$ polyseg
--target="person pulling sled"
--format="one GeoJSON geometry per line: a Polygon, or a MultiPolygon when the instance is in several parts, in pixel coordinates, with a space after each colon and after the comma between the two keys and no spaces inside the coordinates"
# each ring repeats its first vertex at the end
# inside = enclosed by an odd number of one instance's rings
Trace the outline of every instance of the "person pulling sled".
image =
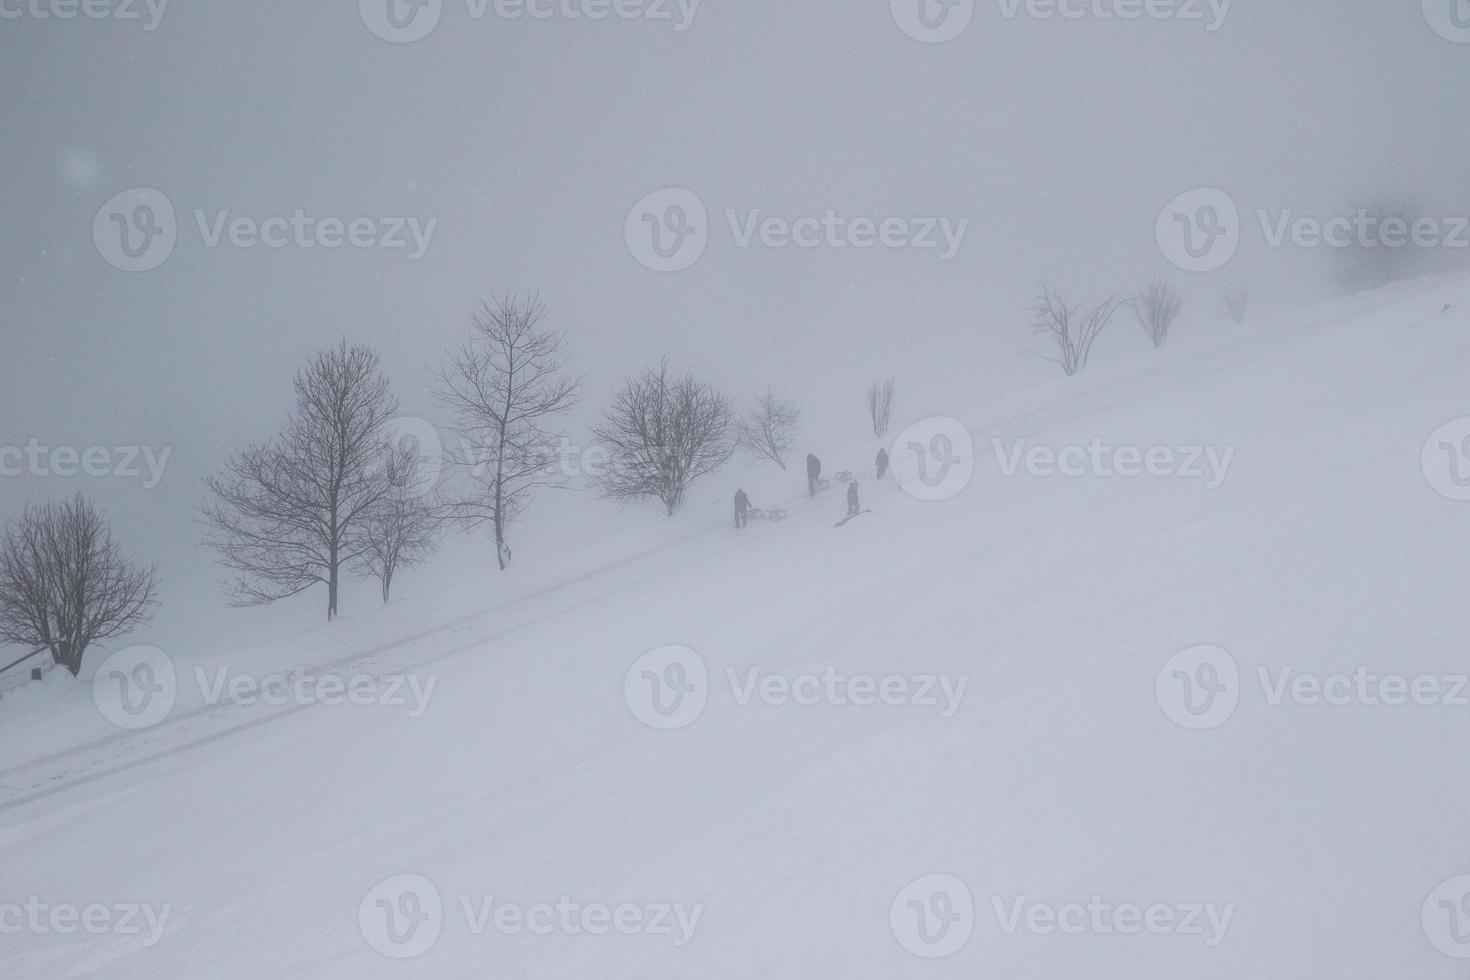
{"type": "Polygon", "coordinates": [[[877,478],[880,482],[884,477],[889,467],[889,456],[885,449],[880,448],[877,454],[875,461],[877,473],[877,478]]]}
{"type": "Polygon", "coordinates": [[[737,529],[745,527],[748,522],[748,513],[751,508],[751,501],[743,489],[738,489],[734,499],[735,525],[737,529]]]}
{"type": "Polygon", "coordinates": [[[807,471],[809,483],[809,497],[814,498],[817,491],[821,472],[821,461],[813,454],[807,455],[807,471]]]}

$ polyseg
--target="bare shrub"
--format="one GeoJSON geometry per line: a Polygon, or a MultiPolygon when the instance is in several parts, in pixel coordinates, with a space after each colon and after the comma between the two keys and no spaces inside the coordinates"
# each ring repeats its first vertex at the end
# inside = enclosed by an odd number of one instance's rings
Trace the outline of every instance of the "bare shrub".
{"type": "Polygon", "coordinates": [[[1250,296],[1250,289],[1247,285],[1228,286],[1222,290],[1219,301],[1222,314],[1238,324],[1243,323],[1248,315],[1250,296]]]}
{"type": "Polygon", "coordinates": [[[1161,276],[1155,276],[1131,301],[1131,305],[1146,333],[1156,349],[1163,345],[1173,324],[1183,309],[1183,293],[1161,276]]]}
{"type": "Polygon", "coordinates": [[[754,457],[773,461],[784,471],[787,467],[787,459],[792,450],[794,439],[801,417],[801,410],[795,402],[769,392],[757,398],[755,406],[739,421],[736,435],[737,443],[754,457]]]}
{"type": "Polygon", "coordinates": [[[419,565],[433,555],[437,548],[442,519],[437,507],[431,501],[431,488],[417,458],[409,449],[395,449],[387,464],[392,488],[371,511],[362,526],[362,549],[353,562],[353,570],[379,582],[383,604],[390,602],[392,584],[397,571],[419,565]]]}
{"type": "Polygon", "coordinates": [[[886,434],[890,425],[895,386],[894,380],[890,379],[884,382],[872,384],[867,395],[867,402],[871,424],[875,435],[880,437],[886,434]]]}
{"type": "Polygon", "coordinates": [[[1086,312],[1079,306],[1070,306],[1049,286],[1045,284],[1031,311],[1033,329],[1051,338],[1058,351],[1058,357],[1040,356],[1061,366],[1069,377],[1085,368],[1093,345],[1097,339],[1110,325],[1122,301],[1113,296],[1086,312]]]}
{"type": "Polygon", "coordinates": [[[728,400],[714,388],[689,374],[672,379],[665,361],[658,368],[647,369],[615,391],[612,404],[593,433],[609,450],[609,465],[599,479],[603,495],[617,499],[657,498],[667,516],[676,513],[691,483],[721,467],[733,455],[732,413],[728,400]]]}
{"type": "Polygon", "coordinates": [[[158,581],[156,566],[141,566],[124,558],[105,516],[80,492],[69,500],[28,506],[19,520],[0,540],[0,641],[49,650],[55,662],[76,676],[91,644],[120,636],[149,621],[156,604],[158,581]]]}

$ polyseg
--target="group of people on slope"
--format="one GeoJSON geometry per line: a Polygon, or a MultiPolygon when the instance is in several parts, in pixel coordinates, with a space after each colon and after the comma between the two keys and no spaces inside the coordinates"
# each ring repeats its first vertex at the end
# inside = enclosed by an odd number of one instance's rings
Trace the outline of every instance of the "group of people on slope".
{"type": "MultiPolygon", "coordinates": [[[[748,522],[748,513],[753,505],[749,497],[743,489],[737,489],[734,500],[735,518],[735,528],[745,527],[748,522]]],[[[813,454],[808,454],[806,461],[808,481],[809,497],[814,498],[819,488],[822,465],[820,459],[813,454]]],[[[858,483],[854,477],[849,483],[847,494],[847,517],[853,517],[861,512],[858,483]]],[[[880,448],[875,459],[877,479],[882,480],[889,469],[889,457],[886,449],[880,448]]]]}

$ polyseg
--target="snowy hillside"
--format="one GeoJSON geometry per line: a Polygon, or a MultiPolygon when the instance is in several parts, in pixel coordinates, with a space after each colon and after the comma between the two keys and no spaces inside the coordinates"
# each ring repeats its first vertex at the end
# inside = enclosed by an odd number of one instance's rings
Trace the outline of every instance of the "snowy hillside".
{"type": "MultiPolygon", "coordinates": [[[[487,594],[463,579],[268,647],[177,661],[171,710],[161,720],[118,715],[107,688],[54,679],[0,699],[1,976],[18,977],[923,977],[1456,978],[1470,965],[1470,851],[1462,820],[1470,795],[1457,761],[1470,738],[1470,689],[1465,688],[1470,504],[1455,500],[1457,471],[1430,434],[1470,412],[1470,281],[1413,283],[1108,364],[1005,397],[902,407],[925,456],[952,448],[948,471],[920,473],[903,436],[894,452],[903,484],[872,479],[873,443],[824,454],[828,472],[855,470],[871,511],[841,528],[842,485],[808,501],[800,474],[765,468],[710,481],[676,521],[637,511],[609,530],[605,504],[584,504],[545,566],[487,594]],[[236,704],[261,677],[300,666],[314,670],[313,695],[236,704]],[[786,508],[788,519],[731,530],[727,502],[739,477],[760,506],[786,508]],[[356,684],[362,704],[325,704],[356,684]]],[[[145,656],[123,675],[161,682],[145,656]]]]}

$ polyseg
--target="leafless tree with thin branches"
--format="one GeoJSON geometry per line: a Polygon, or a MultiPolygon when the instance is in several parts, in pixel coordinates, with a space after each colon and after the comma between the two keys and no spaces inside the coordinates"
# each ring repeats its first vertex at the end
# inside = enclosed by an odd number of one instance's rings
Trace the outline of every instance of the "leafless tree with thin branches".
{"type": "Polygon", "coordinates": [[[472,339],[450,356],[448,367],[438,372],[437,397],[455,412],[464,447],[447,459],[466,475],[470,490],[451,499],[449,512],[470,528],[488,524],[493,531],[499,567],[504,570],[509,562],[508,527],[527,505],[535,487],[562,485],[563,475],[556,471],[557,451],[553,444],[560,434],[547,429],[549,421],[576,403],[582,378],[564,373],[562,358],[565,335],[543,329],[546,310],[538,295],[523,297],[510,294],[481,305],[472,318],[472,339]]]}
{"type": "Polygon", "coordinates": [[[893,379],[880,383],[875,383],[868,389],[867,402],[870,419],[875,436],[881,437],[887,433],[890,424],[895,386],[893,379]]]}
{"type": "Polygon", "coordinates": [[[327,586],[328,620],[336,618],[342,568],[362,556],[368,545],[363,526],[393,488],[386,424],[399,410],[374,350],[345,343],[316,355],[295,377],[296,410],[276,438],[232,454],[223,471],[207,481],[213,496],[200,508],[208,542],[218,553],[220,563],[240,576],[230,584],[231,604],[242,606],[265,604],[299,594],[320,583],[327,586]]]}
{"type": "Polygon", "coordinates": [[[737,428],[737,443],[753,457],[773,461],[784,471],[787,467],[786,461],[793,447],[795,434],[801,419],[801,408],[793,401],[769,391],[757,398],[755,405],[740,421],[737,428]]]}
{"type": "Polygon", "coordinates": [[[1220,304],[1222,313],[1237,324],[1243,323],[1248,315],[1250,296],[1250,289],[1247,285],[1225,286],[1220,295],[1220,304]]]}
{"type": "Polygon", "coordinates": [[[1183,309],[1183,293],[1162,276],[1156,276],[1129,302],[1155,349],[1163,345],[1173,324],[1183,309]]]}
{"type": "Polygon", "coordinates": [[[0,641],[49,650],[55,662],[77,676],[87,650],[93,643],[118,637],[149,621],[157,603],[158,574],[156,566],[144,566],[126,560],[103,513],[80,493],[67,500],[27,506],[18,522],[0,540],[0,641]]]}
{"type": "Polygon", "coordinates": [[[395,449],[387,464],[392,489],[370,512],[362,526],[363,548],[353,562],[353,571],[379,581],[383,604],[390,602],[392,584],[397,571],[417,566],[432,556],[437,549],[442,520],[439,510],[431,500],[432,488],[418,458],[409,449],[395,449]]]}
{"type": "Polygon", "coordinates": [[[1032,324],[1034,331],[1050,336],[1058,350],[1058,357],[1040,356],[1060,365],[1069,377],[1085,368],[1093,345],[1097,339],[1110,325],[1122,301],[1115,297],[1111,297],[1095,307],[1085,311],[1079,306],[1069,306],[1049,285],[1043,284],[1039,295],[1032,309],[1032,324]]]}
{"type": "Polygon", "coordinates": [[[628,380],[614,392],[612,404],[594,433],[609,451],[609,465],[599,480],[604,495],[616,499],[656,498],[668,516],[675,514],[690,484],[722,467],[734,452],[732,409],[727,399],[710,385],[687,374],[678,378],[670,377],[666,361],[628,380]]]}

